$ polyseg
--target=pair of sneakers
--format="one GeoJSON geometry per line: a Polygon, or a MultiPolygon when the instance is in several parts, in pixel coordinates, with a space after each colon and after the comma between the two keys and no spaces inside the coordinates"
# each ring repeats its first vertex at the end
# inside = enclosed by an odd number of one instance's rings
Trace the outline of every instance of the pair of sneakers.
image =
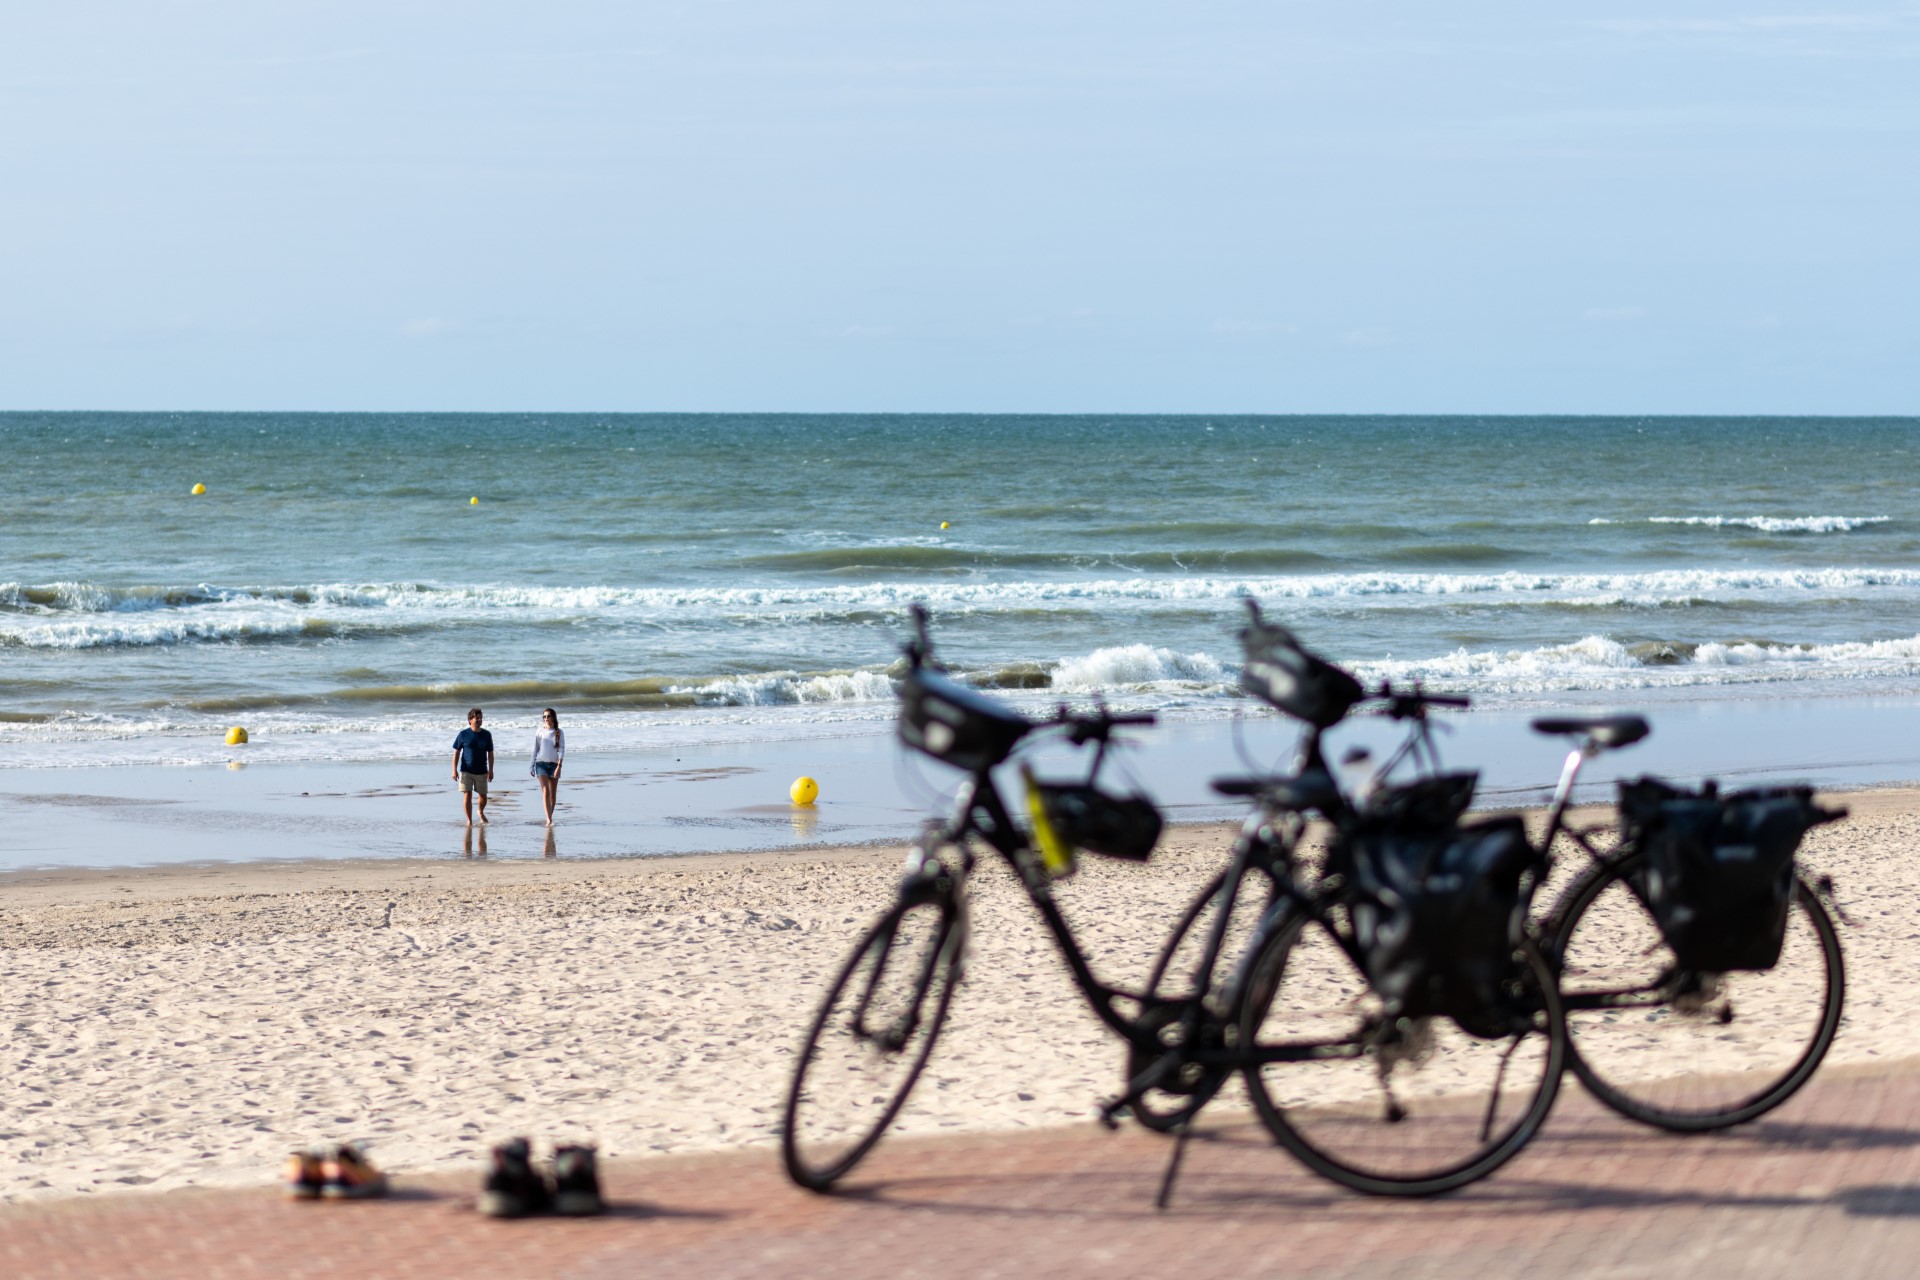
{"type": "Polygon", "coordinates": [[[552,1212],[567,1216],[586,1216],[601,1213],[605,1208],[597,1176],[595,1147],[582,1145],[561,1145],[554,1148],[550,1176],[534,1167],[528,1139],[516,1138],[493,1148],[491,1165],[477,1205],[481,1213],[498,1218],[517,1218],[552,1212]]]}
{"type": "Polygon", "coordinates": [[[371,1198],[387,1195],[388,1179],[353,1144],[339,1144],[330,1147],[314,1148],[291,1154],[284,1165],[283,1181],[287,1197],[298,1200],[371,1198]]]}

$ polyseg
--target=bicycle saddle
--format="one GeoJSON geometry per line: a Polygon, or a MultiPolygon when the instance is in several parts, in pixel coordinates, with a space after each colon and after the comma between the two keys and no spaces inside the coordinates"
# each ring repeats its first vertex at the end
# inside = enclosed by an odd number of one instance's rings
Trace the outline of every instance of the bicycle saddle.
{"type": "Polygon", "coordinates": [[[1256,797],[1277,808],[1296,810],[1327,807],[1337,802],[1337,790],[1330,774],[1315,770],[1293,777],[1257,776],[1230,776],[1213,779],[1210,785],[1218,794],[1231,797],[1256,797]]]}
{"type": "Polygon", "coordinates": [[[1643,717],[1635,715],[1583,716],[1538,718],[1530,723],[1534,731],[1548,735],[1576,734],[1588,736],[1602,748],[1620,748],[1639,741],[1649,736],[1650,727],[1643,717]]]}

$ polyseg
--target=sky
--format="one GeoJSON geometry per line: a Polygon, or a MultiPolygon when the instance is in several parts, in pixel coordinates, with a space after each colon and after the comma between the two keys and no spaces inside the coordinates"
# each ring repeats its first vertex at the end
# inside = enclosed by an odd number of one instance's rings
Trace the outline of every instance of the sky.
{"type": "Polygon", "coordinates": [[[343,0],[69,0],[11,7],[0,44],[0,409],[1920,414],[1920,4],[1508,3],[1048,0],[917,3],[343,0]]]}

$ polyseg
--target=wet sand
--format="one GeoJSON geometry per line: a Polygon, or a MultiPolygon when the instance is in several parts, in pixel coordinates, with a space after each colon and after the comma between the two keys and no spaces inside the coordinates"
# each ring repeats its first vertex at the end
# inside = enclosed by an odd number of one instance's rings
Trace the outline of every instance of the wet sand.
{"type": "MultiPolygon", "coordinates": [[[[597,1140],[611,1157],[772,1143],[795,1044],[822,986],[856,934],[888,899],[900,859],[897,847],[581,862],[412,859],[17,873],[0,878],[0,1191],[8,1201],[111,1190],[268,1182],[287,1149],[325,1140],[366,1140],[380,1164],[397,1171],[474,1166],[491,1143],[515,1134],[597,1140]]],[[[985,863],[975,881],[975,951],[948,1030],[903,1122],[909,1132],[982,1131],[1080,1123],[1119,1085],[1120,1048],[1086,1009],[1010,875],[985,863]]],[[[1920,1055],[1920,791],[1883,791],[1853,797],[1854,819],[1810,836],[1803,860],[1837,878],[1840,900],[1860,926],[1843,931],[1850,971],[1848,1018],[1830,1062],[1863,1062],[1920,1055]]],[[[1226,855],[1230,825],[1176,827],[1147,867],[1091,859],[1058,896],[1103,977],[1137,982],[1179,909],[1226,855]]]]}

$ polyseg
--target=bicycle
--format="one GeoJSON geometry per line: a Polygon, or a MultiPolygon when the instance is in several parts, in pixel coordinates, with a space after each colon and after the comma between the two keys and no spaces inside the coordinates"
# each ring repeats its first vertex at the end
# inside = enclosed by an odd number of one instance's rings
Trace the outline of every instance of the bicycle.
{"type": "Polygon", "coordinates": [[[1526,905],[1544,873],[1544,848],[1530,845],[1516,819],[1461,825],[1478,774],[1442,772],[1427,720],[1430,709],[1465,707],[1467,699],[1384,686],[1368,691],[1346,672],[1307,651],[1287,629],[1266,621],[1250,599],[1242,687],[1307,727],[1292,774],[1216,779],[1216,792],[1255,801],[1226,870],[1198,894],[1156,962],[1148,990],[1157,997],[1231,1001],[1249,1095],[1272,1137],[1314,1170],[1353,1189],[1376,1194],[1429,1196],[1487,1176],[1523,1149],[1550,1113],[1567,1060],[1566,1034],[1553,970],[1538,937],[1525,925],[1526,905]],[[1323,735],[1367,701],[1411,730],[1364,795],[1348,796],[1324,758],[1323,735]],[[1237,992],[1219,991],[1205,966],[1189,976],[1176,960],[1203,933],[1212,964],[1250,882],[1265,908],[1245,947],[1237,992]],[[1318,862],[1302,857],[1301,840],[1314,813],[1333,828],[1325,855],[1318,862]],[[1404,784],[1380,781],[1408,758],[1422,775],[1404,784]]]}
{"type": "Polygon", "coordinates": [[[1617,1113],[1680,1134],[1706,1132],[1745,1123],[1781,1105],[1811,1078],[1836,1037],[1845,1000],[1845,965],[1837,928],[1827,905],[1834,898],[1831,879],[1808,880],[1793,857],[1803,831],[1846,815],[1813,805],[1810,788],[1775,788],[1721,796],[1711,781],[1696,794],[1645,778],[1620,785],[1623,840],[1608,854],[1592,840],[1603,826],[1565,833],[1591,862],[1557,898],[1543,926],[1555,956],[1568,1020],[1572,1070],[1592,1094],[1617,1113]],[[1689,905],[1684,887],[1672,884],[1676,861],[1692,858],[1716,901],[1689,905]]]}
{"type": "MultiPolygon", "coordinates": [[[[827,1192],[871,1151],[900,1110],[933,1049],[963,967],[967,930],[965,890],[976,838],[1012,866],[1094,1012],[1127,1046],[1126,1086],[1098,1114],[1110,1128],[1130,1113],[1177,1137],[1156,1202],[1166,1206],[1196,1117],[1235,1072],[1246,1073],[1264,1124],[1315,1171],[1359,1191],[1432,1195],[1489,1173],[1520,1149],[1545,1119],[1564,1066],[1565,1034],[1550,971],[1531,939],[1509,940],[1504,918],[1490,940],[1504,985],[1460,1017],[1476,1024],[1477,1044],[1511,1040],[1505,1051],[1472,1055],[1496,1071],[1490,1084],[1437,1097],[1431,1115],[1471,1135],[1470,1149],[1437,1167],[1384,1171],[1332,1157],[1303,1135],[1308,1112],[1259,1083],[1269,1068],[1331,1062],[1353,1065],[1382,1081],[1433,1041],[1408,1018],[1372,1013],[1355,1023],[1325,1022],[1293,1028],[1270,1023],[1290,980],[1326,976],[1296,958],[1309,925],[1334,942],[1352,973],[1360,957],[1332,915],[1346,906],[1304,890],[1289,877],[1235,978],[1215,983],[1225,944],[1224,924],[1209,930],[1193,993],[1164,995],[1109,986],[1096,979],[1052,897],[1051,881],[1077,847],[1144,859],[1159,828],[1157,813],[1147,822],[1138,797],[1118,800],[1097,790],[1097,777],[1115,728],[1151,717],[1061,713],[1048,722],[1034,722],[932,670],[925,612],[916,608],[901,691],[900,735],[907,745],[967,772],[949,819],[931,825],[910,853],[895,903],[857,943],[811,1023],[788,1094],[781,1142],[787,1172],[803,1188],[827,1192]],[[1061,727],[1073,742],[1098,746],[1085,784],[1027,783],[1032,836],[1016,824],[991,774],[1031,733],[1061,727]],[[1509,1076],[1523,1043],[1537,1050],[1509,1076]]],[[[1337,792],[1299,780],[1261,780],[1269,788],[1289,787],[1294,808],[1337,804],[1337,792]]],[[[1224,883],[1238,886],[1262,839],[1239,841],[1224,883]]],[[[1392,1122],[1405,1123],[1410,1113],[1387,1089],[1392,1122]]],[[[1330,1115],[1350,1108],[1351,1098],[1335,1097],[1330,1115]]]]}
{"type": "MultiPolygon", "coordinates": [[[[1694,841],[1707,843],[1725,805],[1766,808],[1775,865],[1792,868],[1790,856],[1805,828],[1845,816],[1813,805],[1807,788],[1773,788],[1720,800],[1711,782],[1697,796],[1648,778],[1622,785],[1623,807],[1637,805],[1650,815],[1611,856],[1592,840],[1607,824],[1575,830],[1565,820],[1580,765],[1603,751],[1632,745],[1651,731],[1638,715],[1536,718],[1534,731],[1579,739],[1561,772],[1538,847],[1542,880],[1556,839],[1564,835],[1591,860],[1530,930],[1553,963],[1567,1022],[1569,1067],[1599,1100],[1629,1118],[1677,1132],[1701,1132],[1746,1122],[1780,1105],[1810,1078],[1835,1038],[1844,1005],[1844,960],[1828,904],[1834,895],[1830,878],[1812,882],[1793,868],[1790,889],[1760,890],[1716,922],[1725,938],[1756,937],[1757,954],[1683,963],[1648,875],[1661,805],[1678,806],[1684,818],[1710,827],[1694,841]],[[1749,929],[1740,911],[1758,919],[1773,913],[1770,931],[1749,929]],[[1684,1077],[1656,1069],[1675,1061],[1688,1065],[1684,1077]]],[[[1360,698],[1356,682],[1335,714],[1310,723],[1293,777],[1221,780],[1216,790],[1262,800],[1240,839],[1255,849],[1200,892],[1164,948],[1148,983],[1151,992],[1171,994],[1175,957],[1208,918],[1235,909],[1233,877],[1261,874],[1271,902],[1295,868],[1294,852],[1313,802],[1302,797],[1304,779],[1337,830],[1359,807],[1338,794],[1319,739],[1360,698]]],[[[1475,774],[1442,774],[1427,728],[1426,707],[1465,707],[1468,700],[1383,688],[1373,693],[1385,703],[1378,713],[1413,722],[1409,738],[1374,778],[1385,779],[1404,757],[1423,761],[1426,776],[1410,784],[1378,787],[1373,806],[1440,805],[1432,821],[1456,820],[1471,800],[1475,774]]],[[[1262,636],[1259,610],[1252,603],[1251,637],[1262,636]]],[[[1693,948],[1729,945],[1710,935],[1693,948]]],[[[1746,857],[1751,840],[1729,850],[1746,857]]]]}

